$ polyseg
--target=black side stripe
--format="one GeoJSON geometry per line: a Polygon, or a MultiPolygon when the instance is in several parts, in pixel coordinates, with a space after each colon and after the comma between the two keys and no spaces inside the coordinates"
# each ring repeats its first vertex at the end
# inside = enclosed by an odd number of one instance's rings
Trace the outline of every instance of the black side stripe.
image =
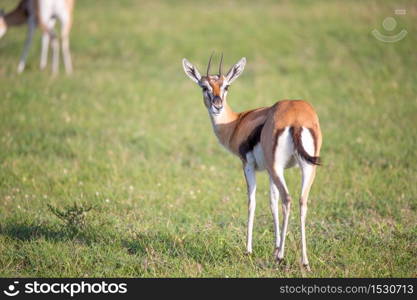
{"type": "Polygon", "coordinates": [[[243,114],[242,112],[238,120],[236,125],[235,126],[230,139],[232,140],[234,137],[237,130],[238,127],[239,129],[239,126],[243,119],[248,115],[249,115],[250,112],[244,112],[243,114]]]}
{"type": "Polygon", "coordinates": [[[247,153],[252,151],[255,146],[260,142],[261,133],[264,126],[264,122],[256,127],[254,129],[249,135],[247,139],[239,145],[239,153],[242,159],[242,160],[246,162],[246,155],[247,153]]]}

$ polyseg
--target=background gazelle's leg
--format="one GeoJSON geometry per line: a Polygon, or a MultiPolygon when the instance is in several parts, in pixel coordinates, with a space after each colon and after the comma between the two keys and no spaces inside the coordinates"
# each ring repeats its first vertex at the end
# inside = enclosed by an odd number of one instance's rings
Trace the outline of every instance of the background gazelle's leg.
{"type": "Polygon", "coordinates": [[[23,52],[20,58],[17,71],[20,73],[25,69],[26,62],[29,51],[32,43],[33,37],[36,27],[36,21],[34,16],[30,16],[28,20],[28,31],[24,46],[23,52]]]}
{"type": "Polygon", "coordinates": [[[52,71],[53,75],[56,75],[58,73],[59,69],[59,55],[60,51],[59,48],[59,39],[57,35],[56,34],[52,34],[52,71]]]}
{"type": "Polygon", "coordinates": [[[279,249],[280,241],[279,219],[278,212],[278,208],[279,192],[277,187],[273,181],[272,177],[270,175],[270,208],[272,213],[274,224],[275,244],[275,251],[276,251],[275,255],[277,255],[279,249]]]}
{"type": "Polygon", "coordinates": [[[248,201],[248,212],[247,235],[247,253],[252,253],[252,239],[253,227],[256,205],[256,197],[255,199],[256,191],[256,181],[255,168],[252,163],[246,163],[244,167],[244,172],[246,180],[247,185],[248,201]]]}
{"type": "Polygon", "coordinates": [[[71,74],[73,70],[72,63],[71,55],[69,47],[69,36],[67,35],[63,35],[62,38],[62,44],[63,58],[66,71],[67,74],[71,74]]]}
{"type": "Polygon", "coordinates": [[[42,42],[41,55],[40,66],[41,70],[45,69],[46,65],[47,65],[48,51],[49,46],[50,36],[48,32],[43,32],[42,35],[42,42]]]}
{"type": "Polygon", "coordinates": [[[45,68],[47,64],[48,57],[49,45],[51,37],[56,20],[54,17],[47,22],[47,26],[41,26],[42,32],[42,44],[41,55],[40,66],[41,70],[45,69],[45,68]]]}
{"type": "Polygon", "coordinates": [[[71,74],[73,69],[72,64],[72,62],[70,50],[70,44],[69,37],[72,23],[72,19],[70,15],[68,14],[64,14],[61,18],[61,27],[62,27],[61,31],[62,51],[64,64],[66,71],[67,74],[71,74]]]}

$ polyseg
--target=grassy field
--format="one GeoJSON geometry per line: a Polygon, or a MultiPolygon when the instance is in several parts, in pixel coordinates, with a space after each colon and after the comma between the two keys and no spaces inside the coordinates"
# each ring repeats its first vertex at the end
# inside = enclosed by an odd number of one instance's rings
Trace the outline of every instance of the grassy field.
{"type": "MultiPolygon", "coordinates": [[[[64,75],[62,64],[59,78],[51,78],[50,71],[39,72],[40,35],[38,31],[25,73],[17,76],[16,69],[25,34],[25,28],[12,28],[0,42],[0,276],[90,277],[97,276],[152,277],[393,277],[417,277],[417,124],[417,22],[417,7],[413,1],[216,1],[102,1],[77,1],[71,39],[75,73],[70,77],[64,75]],[[281,99],[306,99],[314,105],[320,117],[324,138],[322,153],[324,164],[319,170],[310,198],[307,222],[307,240],[312,273],[304,274],[300,267],[300,241],[298,203],[294,201],[290,221],[285,263],[279,267],[273,260],[273,231],[268,196],[267,174],[258,174],[258,204],[255,221],[253,256],[244,255],[247,211],[246,189],[240,161],[220,147],[212,131],[199,89],[182,73],[181,60],[184,56],[204,70],[212,50],[224,53],[227,67],[245,55],[248,61],[245,71],[230,89],[229,102],[236,111],[270,105],[281,99]],[[389,36],[406,28],[408,35],[397,43],[383,43],[370,34],[374,28],[389,36]],[[399,22],[393,33],[383,29],[382,21],[392,15],[399,22]],[[407,15],[396,16],[393,11],[398,8],[407,8],[407,15]]],[[[294,199],[298,197],[300,181],[298,169],[291,169],[285,175],[294,199]]],[[[1,3],[7,11],[15,5],[15,1],[8,0],[1,3]]]]}

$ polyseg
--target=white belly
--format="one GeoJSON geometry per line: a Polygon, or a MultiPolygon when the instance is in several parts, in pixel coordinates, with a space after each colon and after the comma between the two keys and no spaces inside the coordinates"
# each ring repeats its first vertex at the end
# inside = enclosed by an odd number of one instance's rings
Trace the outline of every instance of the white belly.
{"type": "MultiPolygon", "coordinates": [[[[267,168],[266,167],[263,150],[260,144],[258,143],[253,149],[253,151],[247,153],[247,159],[248,163],[253,163],[256,170],[257,171],[263,171],[267,168]]],[[[294,155],[291,155],[289,159],[286,163],[284,168],[286,168],[297,167],[298,165],[294,155]]]]}
{"type": "Polygon", "coordinates": [[[253,150],[253,154],[256,166],[256,170],[263,171],[261,170],[265,170],[266,166],[265,167],[265,162],[263,150],[260,144],[258,143],[254,148],[253,150]]]}
{"type": "Polygon", "coordinates": [[[258,143],[253,149],[252,151],[247,153],[246,156],[247,161],[249,164],[253,164],[254,166],[257,171],[262,171],[266,169],[263,151],[261,145],[258,143]]]}

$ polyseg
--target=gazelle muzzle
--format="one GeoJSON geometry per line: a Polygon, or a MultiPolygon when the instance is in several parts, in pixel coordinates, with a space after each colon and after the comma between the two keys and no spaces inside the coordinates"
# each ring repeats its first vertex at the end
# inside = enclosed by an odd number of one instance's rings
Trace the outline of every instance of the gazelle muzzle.
{"type": "Polygon", "coordinates": [[[219,110],[223,108],[223,104],[222,100],[220,96],[214,96],[214,97],[211,102],[212,106],[215,106],[213,107],[219,110]]]}

